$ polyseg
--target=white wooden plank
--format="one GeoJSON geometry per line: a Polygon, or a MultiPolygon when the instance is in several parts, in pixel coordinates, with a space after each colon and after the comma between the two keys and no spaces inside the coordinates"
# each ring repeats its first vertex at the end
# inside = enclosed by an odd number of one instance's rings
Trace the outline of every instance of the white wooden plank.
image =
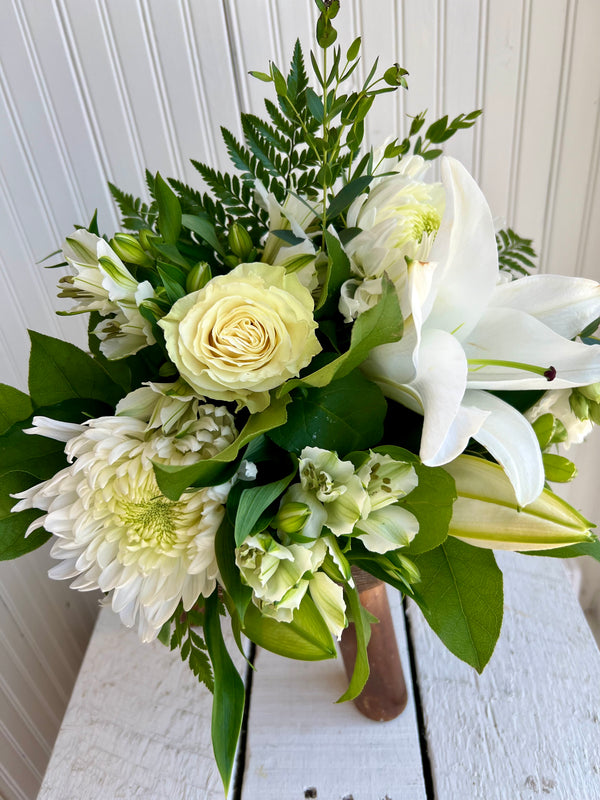
{"type": "Polygon", "coordinates": [[[335,705],[335,700],[345,691],[347,680],[341,659],[314,663],[288,660],[260,650],[255,661],[256,671],[253,676],[242,800],[278,800],[307,797],[337,800],[352,798],[356,800],[382,800],[386,796],[391,800],[424,800],[425,794],[402,606],[398,593],[392,590],[388,594],[409,695],[408,708],[395,720],[381,724],[364,718],[351,703],[335,705]]]}
{"type": "Polygon", "coordinates": [[[537,558],[502,552],[497,559],[505,578],[505,612],[503,628],[496,650],[482,676],[452,656],[430,630],[416,606],[411,605],[409,613],[436,800],[503,800],[516,797],[528,800],[547,794],[555,800],[600,797],[600,686],[597,678],[600,667],[600,655],[559,560],[537,558]]]}
{"type": "MultiPolygon", "coordinates": [[[[175,798],[179,800],[223,800],[222,785],[213,758],[210,732],[212,697],[198,682],[187,665],[182,663],[177,652],[171,652],[160,643],[142,644],[134,631],[123,627],[118,617],[107,607],[100,614],[67,710],[39,795],[39,800],[63,800],[67,798],[85,798],[89,800],[112,800],[137,797],[152,800],[175,798]]],[[[238,669],[243,673],[245,663],[224,627],[224,635],[238,669]]]]}

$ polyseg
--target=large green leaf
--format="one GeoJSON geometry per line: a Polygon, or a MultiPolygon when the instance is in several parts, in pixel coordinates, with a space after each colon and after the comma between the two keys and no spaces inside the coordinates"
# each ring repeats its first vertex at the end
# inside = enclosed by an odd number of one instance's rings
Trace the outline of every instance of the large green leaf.
{"type": "Polygon", "coordinates": [[[182,220],[182,211],[178,198],[170,187],[162,178],[159,173],[157,173],[154,186],[158,208],[158,227],[165,243],[174,245],[178,239],[181,228],[182,220]]]}
{"type": "Polygon", "coordinates": [[[295,612],[292,623],[280,622],[262,615],[253,603],[248,606],[242,628],[245,635],[259,646],[265,649],[288,658],[310,661],[329,659],[337,656],[335,645],[326,624],[310,597],[306,594],[299,607],[295,612]]]}
{"type": "Polygon", "coordinates": [[[442,467],[428,467],[422,464],[417,456],[404,448],[389,445],[373,448],[377,452],[386,454],[397,460],[412,463],[418,476],[418,485],[402,501],[402,506],[413,513],[419,522],[419,532],[407,548],[401,551],[408,555],[423,553],[436,547],[446,540],[452,515],[452,508],[457,496],[455,481],[442,467]]]}
{"type": "Polygon", "coordinates": [[[337,701],[338,703],[355,699],[362,691],[368,679],[370,671],[367,649],[370,636],[370,626],[365,611],[360,602],[358,591],[346,585],[344,589],[344,593],[353,623],[355,628],[357,648],[355,663],[353,673],[347,689],[337,701]]]}
{"type": "Polygon", "coordinates": [[[221,629],[218,598],[216,590],[205,602],[205,623],[204,630],[207,647],[213,667],[214,679],[214,690],[211,731],[215,760],[221,776],[226,794],[228,790],[235,759],[235,755],[243,717],[245,698],[244,684],[225,646],[221,629]]]}
{"type": "Polygon", "coordinates": [[[333,360],[317,371],[299,379],[293,379],[283,384],[278,391],[278,395],[282,395],[299,386],[310,387],[324,387],[333,380],[343,378],[362,363],[374,347],[400,340],[403,332],[403,321],[397,296],[394,286],[388,279],[384,278],[382,295],[376,306],[359,315],[352,328],[351,340],[349,350],[333,360]]]}
{"type": "Polygon", "coordinates": [[[29,366],[29,388],[34,407],[50,406],[71,398],[88,398],[100,400],[114,406],[123,395],[123,391],[94,359],[74,345],[52,337],[30,331],[32,345],[29,366]]]}
{"type": "Polygon", "coordinates": [[[32,475],[25,472],[18,471],[14,471],[0,476],[0,519],[9,515],[13,506],[18,501],[10,495],[26,490],[39,482],[37,478],[32,475]]]}
{"type": "Polygon", "coordinates": [[[20,426],[15,426],[10,431],[0,438],[0,476],[13,471],[27,472],[39,480],[46,480],[68,464],[64,452],[64,443],[43,437],[25,434],[20,426]]]}
{"type": "Polygon", "coordinates": [[[240,624],[244,621],[246,612],[252,596],[252,591],[250,587],[242,583],[240,572],[235,562],[235,546],[234,529],[226,513],[217,531],[215,539],[215,552],[219,569],[220,579],[227,594],[232,599],[240,624]]]}
{"type": "Polygon", "coordinates": [[[6,433],[12,425],[29,417],[33,411],[31,401],[28,395],[6,384],[0,384],[0,435],[6,433]]]}
{"type": "Polygon", "coordinates": [[[255,526],[261,515],[285,490],[296,473],[296,466],[293,471],[277,481],[272,482],[266,485],[246,488],[241,495],[235,519],[235,543],[239,547],[247,536],[257,532],[255,526]]]}
{"type": "Polygon", "coordinates": [[[495,562],[493,551],[474,547],[449,537],[441,546],[413,558],[421,574],[421,582],[414,587],[414,597],[430,626],[452,653],[481,672],[490,659],[500,632],[503,612],[503,589],[502,574],[495,562]]]}
{"type": "Polygon", "coordinates": [[[353,450],[360,450],[375,446],[381,439],[386,409],[386,402],[379,387],[369,381],[357,370],[342,379],[333,381],[323,388],[305,389],[297,391],[288,409],[288,420],[286,424],[270,432],[269,437],[281,447],[297,454],[306,446],[313,446],[336,451],[342,456],[353,450]]]}
{"type": "Polygon", "coordinates": [[[585,556],[589,556],[600,562],[600,541],[595,540],[590,542],[584,542],[563,547],[546,550],[532,551],[525,552],[526,555],[559,558],[569,558],[585,556]]]}
{"type": "Polygon", "coordinates": [[[158,485],[162,493],[175,502],[189,486],[204,486],[215,485],[231,478],[231,464],[236,458],[241,448],[262,434],[285,423],[287,416],[286,407],[289,401],[289,396],[279,399],[272,399],[270,406],[262,412],[251,415],[243,429],[234,442],[213,458],[204,460],[188,466],[177,466],[154,464],[154,469],[158,485]]]}
{"type": "Polygon", "coordinates": [[[38,529],[25,539],[25,532],[30,524],[44,513],[36,509],[29,509],[24,511],[4,517],[0,519],[0,561],[14,559],[34,550],[41,546],[50,538],[51,534],[42,529],[38,529]]]}

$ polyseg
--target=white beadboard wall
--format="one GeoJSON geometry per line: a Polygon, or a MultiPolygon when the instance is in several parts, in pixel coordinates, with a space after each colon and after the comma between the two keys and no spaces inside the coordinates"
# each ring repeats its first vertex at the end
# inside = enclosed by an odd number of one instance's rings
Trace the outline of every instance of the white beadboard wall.
{"type": "MultiPolygon", "coordinates": [[[[190,157],[227,167],[218,125],[237,131],[239,110],[260,112],[266,85],[248,78],[248,69],[264,69],[269,58],[287,63],[296,36],[307,46],[316,19],[311,0],[0,0],[0,381],[26,388],[27,327],[83,344],[83,323],[54,315],[56,274],[34,263],[57,248],[74,223],[86,223],[97,206],[102,230],[112,234],[119,222],[105,183],[109,179],[132,194],[144,194],[143,168],[198,184],[190,157]]],[[[410,71],[410,92],[380,99],[371,116],[368,133],[372,144],[406,131],[406,116],[428,108],[431,117],[485,108],[480,125],[449,143],[448,151],[462,160],[480,181],[494,213],[536,242],[543,270],[600,278],[600,188],[598,181],[600,150],[600,2],[589,0],[343,0],[339,24],[343,44],[362,33],[366,65],[379,53],[385,66],[397,60],[410,71]]],[[[0,796],[6,800],[34,798],[96,614],[97,597],[78,594],[45,578],[49,557],[45,548],[17,562],[0,564],[0,796]]],[[[600,518],[600,499],[591,490],[598,460],[596,442],[582,452],[585,473],[573,490],[573,498],[591,517],[600,518]]]]}

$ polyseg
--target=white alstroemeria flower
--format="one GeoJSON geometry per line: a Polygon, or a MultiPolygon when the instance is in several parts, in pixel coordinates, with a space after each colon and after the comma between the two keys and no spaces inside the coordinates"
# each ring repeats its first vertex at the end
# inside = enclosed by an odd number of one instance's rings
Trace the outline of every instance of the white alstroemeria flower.
{"type": "Polygon", "coordinates": [[[308,544],[290,544],[285,546],[276,541],[271,534],[265,532],[248,537],[236,551],[236,563],[244,580],[253,589],[253,601],[263,614],[283,622],[291,622],[295,611],[308,591],[332,634],[339,638],[347,623],[342,588],[324,573],[318,571],[329,551],[325,540],[316,540],[308,544]]]}
{"type": "Polygon", "coordinates": [[[143,301],[154,297],[154,290],[148,281],[138,283],[112,248],[102,239],[86,230],[80,229],[67,238],[63,246],[63,255],[76,274],[61,278],[59,282],[60,297],[78,300],[71,313],[98,311],[101,316],[109,318],[101,322],[93,332],[101,339],[101,350],[108,359],[118,359],[135,353],[142,348],[155,343],[150,324],[140,313],[139,306],[143,301]]]}
{"type": "MultiPolygon", "coordinates": [[[[48,572],[52,579],[74,579],[71,586],[82,591],[99,589],[108,594],[109,603],[127,627],[137,625],[140,638],[145,642],[154,639],[162,626],[172,615],[181,600],[188,611],[201,595],[209,596],[215,588],[218,569],[214,545],[215,536],[224,514],[224,506],[231,483],[186,492],[176,503],[164,496],[157,485],[152,462],[162,460],[159,451],[160,435],[149,433],[145,421],[126,416],[97,418],[79,426],[77,430],[44,418],[33,420],[40,425],[28,432],[68,441],[64,451],[72,463],[50,479],[16,495],[20,499],[13,512],[37,507],[46,513],[33,522],[28,533],[42,526],[56,537],[50,555],[60,561],[48,572]]],[[[186,455],[173,446],[167,464],[186,464],[186,455]]],[[[206,446],[193,454],[194,461],[213,455],[213,448],[206,446]]]]}
{"type": "Polygon", "coordinates": [[[405,315],[405,332],[402,341],[374,349],[363,366],[367,375],[378,384],[386,395],[425,415],[420,456],[426,465],[443,465],[460,455],[471,436],[481,443],[506,470],[522,506],[532,501],[542,492],[544,475],[540,450],[533,429],[522,414],[486,390],[522,390],[551,388],[558,389],[590,384],[600,380],[600,348],[569,341],[600,314],[600,286],[593,281],[559,276],[537,275],[498,285],[497,251],[492,217],[482,192],[462,165],[448,157],[441,162],[447,207],[427,262],[412,262],[407,269],[406,295],[411,314],[405,315]]]}

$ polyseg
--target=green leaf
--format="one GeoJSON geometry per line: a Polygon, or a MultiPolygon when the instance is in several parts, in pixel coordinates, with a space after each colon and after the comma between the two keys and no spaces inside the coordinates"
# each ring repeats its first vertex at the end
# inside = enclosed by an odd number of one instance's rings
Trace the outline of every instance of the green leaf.
{"type": "Polygon", "coordinates": [[[392,282],[384,277],[382,296],[377,304],[360,315],[353,325],[349,350],[315,372],[300,379],[294,379],[287,382],[277,391],[280,396],[298,386],[311,387],[324,387],[334,379],[343,378],[362,363],[374,347],[397,341],[402,337],[403,322],[396,291],[392,282]]]}
{"type": "Polygon", "coordinates": [[[337,311],[338,295],[342,284],[351,276],[350,261],[339,240],[327,231],[325,237],[327,247],[328,259],[327,270],[320,298],[316,306],[316,310],[322,312],[317,317],[337,311]]]}
{"type": "Polygon", "coordinates": [[[34,550],[41,546],[52,536],[43,529],[36,530],[25,539],[25,533],[29,525],[44,513],[36,509],[29,509],[0,519],[0,561],[14,559],[34,550]]]}
{"type": "Polygon", "coordinates": [[[99,400],[113,406],[122,398],[123,391],[94,359],[78,348],[71,344],[58,339],[29,331],[32,345],[29,366],[29,390],[34,407],[53,405],[72,398],[87,398],[99,400]]]}
{"type": "Polygon", "coordinates": [[[491,656],[500,632],[503,610],[502,574],[495,562],[493,551],[468,545],[450,537],[437,548],[414,557],[414,561],[421,573],[421,582],[415,586],[414,597],[430,626],[450,651],[481,673],[491,656]]]}
{"type": "Polygon", "coordinates": [[[319,124],[323,123],[324,111],[322,99],[319,97],[313,89],[309,87],[306,91],[307,103],[309,111],[319,124]]]}
{"type": "Polygon", "coordinates": [[[291,623],[279,622],[269,617],[263,616],[253,603],[248,606],[242,629],[245,635],[259,646],[284,657],[300,660],[313,661],[328,659],[337,657],[336,647],[326,624],[308,593],[295,612],[291,623]]]}
{"type": "Polygon", "coordinates": [[[375,176],[371,175],[364,175],[356,178],[345,185],[332,200],[327,210],[327,218],[331,219],[337,216],[344,211],[353,201],[357,196],[363,193],[375,176]]]}
{"type": "Polygon", "coordinates": [[[285,490],[297,472],[296,465],[291,473],[277,481],[261,486],[246,488],[241,495],[235,521],[235,543],[239,547],[248,536],[256,532],[255,526],[261,515],[285,490]]]}
{"type": "Polygon", "coordinates": [[[346,54],[346,58],[348,62],[354,61],[357,57],[360,51],[361,43],[361,38],[359,35],[352,43],[348,49],[346,54]]]}
{"type": "Polygon", "coordinates": [[[270,432],[269,437],[282,448],[297,454],[306,446],[314,446],[337,451],[341,456],[353,450],[360,450],[375,446],[381,439],[383,432],[383,421],[387,410],[386,402],[380,389],[356,370],[343,378],[335,380],[323,388],[301,389],[288,408],[288,419],[286,424],[270,432]]]}
{"type": "Polygon", "coordinates": [[[361,604],[358,592],[356,588],[344,585],[344,593],[350,613],[355,628],[357,648],[356,657],[353,673],[347,689],[344,693],[336,702],[343,702],[355,699],[362,691],[368,679],[370,671],[367,650],[370,634],[370,625],[366,618],[366,613],[361,604]]]}
{"type": "Polygon", "coordinates": [[[231,477],[228,465],[235,460],[241,448],[260,435],[284,424],[287,418],[286,406],[289,402],[289,396],[278,399],[272,399],[270,406],[262,412],[251,415],[242,431],[231,444],[213,458],[204,460],[188,466],[174,466],[155,463],[154,469],[158,485],[162,493],[171,500],[177,501],[185,489],[191,486],[204,486],[222,483],[231,477]]]}
{"type": "Polygon", "coordinates": [[[165,243],[174,245],[178,240],[182,224],[182,213],[180,204],[176,195],[170,187],[162,178],[159,173],[156,173],[155,186],[156,200],[158,208],[158,227],[165,243]]]}
{"type": "Polygon", "coordinates": [[[529,551],[525,552],[524,555],[539,556],[557,558],[567,558],[589,556],[600,562],[600,541],[596,540],[589,542],[583,542],[564,547],[549,549],[551,550],[529,551]]]}
{"type": "Polygon", "coordinates": [[[31,401],[28,395],[6,384],[0,384],[0,435],[4,434],[11,428],[14,423],[21,421],[29,417],[33,411],[31,401]]]}
{"type": "Polygon", "coordinates": [[[221,581],[226,592],[233,601],[239,620],[243,623],[252,595],[252,591],[250,587],[242,583],[240,572],[235,562],[235,542],[234,529],[226,513],[217,531],[215,539],[215,550],[221,581]]]}
{"type": "Polygon", "coordinates": [[[213,748],[216,763],[223,782],[225,794],[227,794],[235,759],[235,754],[243,717],[245,698],[244,684],[234,665],[225,645],[221,629],[217,591],[205,600],[205,628],[206,644],[213,667],[214,677],[214,693],[211,729],[213,748]]]}
{"type": "Polygon", "coordinates": [[[43,437],[26,434],[17,426],[0,438],[0,477],[11,471],[27,472],[40,480],[46,480],[67,465],[64,449],[64,443],[43,437]]]}
{"type": "Polygon", "coordinates": [[[166,291],[166,296],[170,303],[174,303],[186,295],[185,284],[185,274],[183,274],[183,284],[175,277],[174,270],[179,269],[171,265],[167,265],[159,263],[157,266],[157,270],[163,285],[166,291]]]}
{"type": "Polygon", "coordinates": [[[265,73],[258,71],[254,71],[252,70],[248,73],[252,76],[264,82],[272,82],[272,77],[265,73]]]}
{"type": "Polygon", "coordinates": [[[223,256],[225,252],[217,236],[215,227],[206,214],[194,215],[184,214],[182,217],[182,225],[195,233],[206,242],[218,253],[223,256]]]}
{"type": "Polygon", "coordinates": [[[10,495],[26,490],[39,482],[37,478],[28,473],[20,471],[14,471],[2,475],[0,483],[0,519],[10,515],[12,508],[18,501],[10,495]]]}

